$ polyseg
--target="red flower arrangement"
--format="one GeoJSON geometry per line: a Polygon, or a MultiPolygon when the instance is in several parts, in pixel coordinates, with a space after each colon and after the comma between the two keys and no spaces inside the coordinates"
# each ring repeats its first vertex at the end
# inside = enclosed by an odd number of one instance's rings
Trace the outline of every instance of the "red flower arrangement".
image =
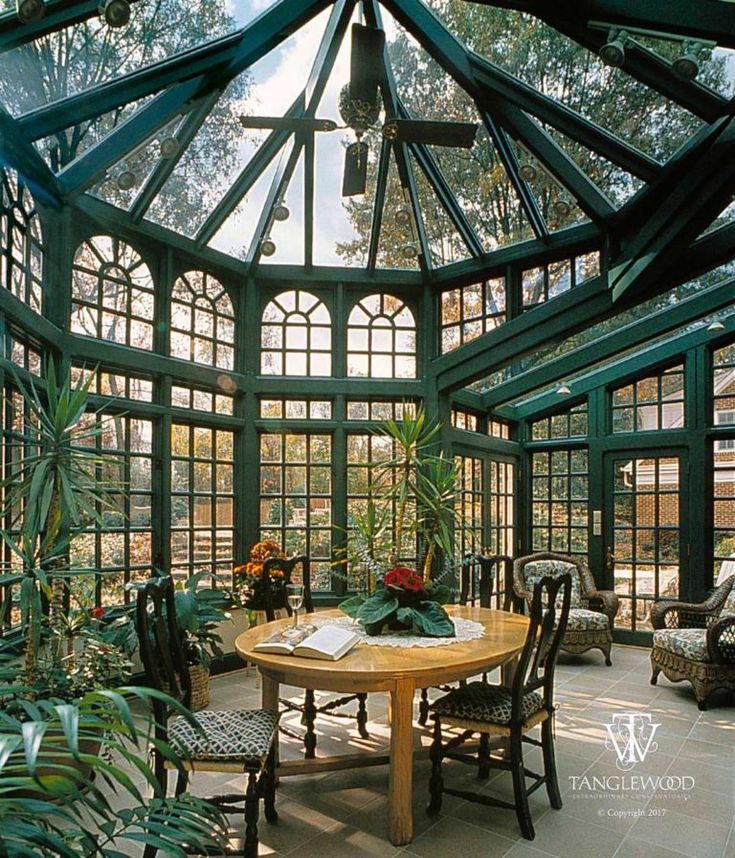
{"type": "Polygon", "coordinates": [[[424,582],[421,576],[416,572],[410,568],[396,565],[383,576],[383,583],[386,587],[418,593],[424,590],[424,582]]]}

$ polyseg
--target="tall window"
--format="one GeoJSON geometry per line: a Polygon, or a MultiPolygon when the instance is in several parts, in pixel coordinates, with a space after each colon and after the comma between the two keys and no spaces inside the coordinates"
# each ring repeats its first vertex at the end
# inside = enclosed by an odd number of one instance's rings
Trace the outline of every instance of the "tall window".
{"type": "Polygon", "coordinates": [[[37,312],[41,312],[43,243],[40,220],[32,196],[23,183],[19,181],[15,172],[8,169],[0,169],[0,286],[7,289],[37,312]]]}
{"type": "Polygon", "coordinates": [[[109,236],[96,236],[87,240],[77,249],[73,266],[71,297],[72,301],[70,325],[73,332],[143,349],[151,350],[153,346],[154,290],[151,274],[141,257],[130,245],[109,236]]]}
{"type": "Polygon", "coordinates": [[[489,460],[489,522],[488,545],[492,554],[511,556],[515,555],[514,546],[514,504],[515,482],[515,463],[499,460],[489,460]]]}
{"type": "Polygon", "coordinates": [[[198,572],[205,571],[227,576],[231,575],[234,552],[234,432],[174,422],[171,432],[171,563],[174,576],[185,578],[198,572]]]}
{"type": "Polygon", "coordinates": [[[105,605],[117,605],[129,600],[130,596],[124,585],[131,580],[145,580],[150,577],[152,560],[153,456],[152,421],[116,415],[103,418],[101,433],[91,441],[105,460],[102,477],[106,484],[120,486],[124,491],[113,497],[115,505],[99,510],[103,521],[80,532],[71,542],[71,561],[73,568],[99,570],[104,574],[95,582],[99,592],[93,594],[95,602],[105,605]]]}
{"type": "Polygon", "coordinates": [[[200,271],[191,271],[178,278],[172,289],[170,339],[170,352],[172,356],[230,370],[234,369],[234,316],[232,302],[223,285],[210,275],[200,271]]]}
{"type": "Polygon", "coordinates": [[[281,545],[287,555],[304,554],[311,559],[312,588],[324,590],[331,590],[331,535],[332,521],[331,436],[324,434],[302,433],[265,433],[260,436],[260,523],[261,539],[269,539],[281,545]]]}
{"type": "Polygon", "coordinates": [[[612,424],[614,433],[683,428],[685,424],[684,402],[685,390],[683,365],[679,364],[656,375],[651,375],[614,390],[613,395],[612,424]]]}
{"type": "Polygon", "coordinates": [[[533,452],[532,457],[532,551],[553,551],[569,554],[587,554],[588,546],[588,455],[586,450],[575,449],[546,452],[533,452]]]}
{"type": "Polygon", "coordinates": [[[506,295],[505,290],[505,278],[496,278],[443,292],[441,298],[441,352],[445,353],[470,341],[505,322],[506,295]]]}
{"type": "Polygon", "coordinates": [[[716,446],[724,442],[716,442],[714,454],[714,523],[713,544],[714,580],[721,582],[731,575],[735,574],[735,455],[731,448],[722,450],[716,446]]]}
{"type": "Polygon", "coordinates": [[[351,310],[348,321],[348,339],[347,344],[348,376],[378,378],[416,378],[416,329],[414,317],[409,308],[398,298],[385,294],[375,294],[363,298],[351,310]]]}
{"type": "Polygon", "coordinates": [[[292,290],[279,295],[266,306],[263,316],[261,331],[261,371],[264,375],[331,376],[331,319],[325,304],[309,292],[292,290]]]}
{"type": "Polygon", "coordinates": [[[456,559],[459,563],[467,553],[477,554],[481,553],[483,544],[483,462],[480,458],[469,456],[456,456],[454,461],[459,470],[459,484],[456,504],[458,517],[455,544],[456,559]]]}
{"type": "MultiPolygon", "coordinates": [[[[713,385],[714,425],[723,426],[735,427],[735,342],[715,351],[713,357],[713,385]]],[[[715,445],[715,450],[735,450],[735,438],[719,439],[715,445]]]]}

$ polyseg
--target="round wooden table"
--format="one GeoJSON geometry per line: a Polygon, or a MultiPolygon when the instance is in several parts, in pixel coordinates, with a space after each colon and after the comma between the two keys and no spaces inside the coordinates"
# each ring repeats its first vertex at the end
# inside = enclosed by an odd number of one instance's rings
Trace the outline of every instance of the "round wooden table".
{"type": "MultiPolygon", "coordinates": [[[[255,652],[253,646],[292,620],[280,620],[255,627],[237,637],[235,647],[242,659],[258,664],[262,677],[262,704],[264,708],[278,710],[279,684],[344,693],[389,692],[391,734],[389,764],[389,837],[395,846],[411,842],[413,831],[412,807],[413,703],[415,690],[456,681],[509,663],[518,655],[524,644],[528,626],[527,617],[496,610],[454,605],[446,607],[450,614],[482,623],[487,631],[481,639],[428,648],[423,647],[401,648],[359,644],[338,662],[255,652]]],[[[327,759],[286,763],[279,767],[279,773],[284,775],[320,770],[327,759]]],[[[339,610],[318,613],[320,621],[332,616],[344,616],[339,610]]]]}

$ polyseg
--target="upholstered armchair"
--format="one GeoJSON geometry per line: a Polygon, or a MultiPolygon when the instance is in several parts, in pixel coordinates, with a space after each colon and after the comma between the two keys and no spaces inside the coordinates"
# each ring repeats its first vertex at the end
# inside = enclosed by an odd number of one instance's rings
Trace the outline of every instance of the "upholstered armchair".
{"type": "Polygon", "coordinates": [[[708,599],[700,603],[663,600],[654,604],[651,611],[651,620],[654,630],[651,658],[652,672],[651,683],[655,685],[660,671],[672,682],[687,680],[691,684],[700,710],[706,709],[707,698],[716,689],[723,687],[735,692],[735,576],[731,576],[718,587],[708,599]]]}
{"type": "Polygon", "coordinates": [[[515,595],[530,606],[535,585],[544,576],[556,577],[568,572],[572,579],[571,605],[567,627],[561,646],[562,650],[572,653],[582,653],[592,649],[598,649],[604,654],[606,666],[611,666],[612,631],[619,604],[618,596],[612,591],[598,589],[586,563],[577,557],[549,552],[542,552],[515,559],[513,569],[513,584],[515,595]]]}

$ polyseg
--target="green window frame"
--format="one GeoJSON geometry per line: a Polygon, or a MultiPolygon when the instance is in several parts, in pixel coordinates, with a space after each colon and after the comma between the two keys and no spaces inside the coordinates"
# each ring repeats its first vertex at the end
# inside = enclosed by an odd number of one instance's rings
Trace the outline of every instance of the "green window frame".
{"type": "Polygon", "coordinates": [[[347,334],[347,373],[349,377],[382,378],[416,378],[417,369],[416,348],[416,325],[413,311],[400,299],[386,292],[365,296],[353,306],[348,317],[347,334]]]}
{"type": "Polygon", "coordinates": [[[492,458],[488,463],[489,474],[488,485],[488,522],[487,544],[491,554],[515,556],[515,503],[516,481],[516,462],[492,458]]]}
{"type": "Polygon", "coordinates": [[[194,270],[181,275],[174,283],[171,294],[170,325],[170,356],[233,371],[235,358],[235,320],[232,302],[224,286],[208,272],[194,270]]]}
{"type": "Polygon", "coordinates": [[[531,551],[549,551],[588,556],[588,453],[585,447],[539,451],[534,451],[530,454],[532,499],[531,506],[531,551]]]}
{"type": "Polygon", "coordinates": [[[440,339],[441,354],[449,352],[475,339],[481,335],[503,324],[506,319],[506,282],[504,277],[498,277],[443,292],[440,299],[441,324],[440,339]]]}
{"type": "Polygon", "coordinates": [[[612,389],[612,434],[629,432],[650,431],[686,428],[685,409],[685,383],[683,362],[655,373],[648,374],[624,385],[612,389]]]}
{"type": "Polygon", "coordinates": [[[0,168],[0,284],[37,313],[42,312],[43,235],[41,220],[31,193],[11,168],[0,168]]]}
{"type": "Polygon", "coordinates": [[[330,376],[332,371],[331,316],[324,302],[310,292],[303,290],[291,290],[279,294],[268,303],[263,312],[261,328],[261,374],[273,376],[298,376],[321,377],[330,376]]]}

